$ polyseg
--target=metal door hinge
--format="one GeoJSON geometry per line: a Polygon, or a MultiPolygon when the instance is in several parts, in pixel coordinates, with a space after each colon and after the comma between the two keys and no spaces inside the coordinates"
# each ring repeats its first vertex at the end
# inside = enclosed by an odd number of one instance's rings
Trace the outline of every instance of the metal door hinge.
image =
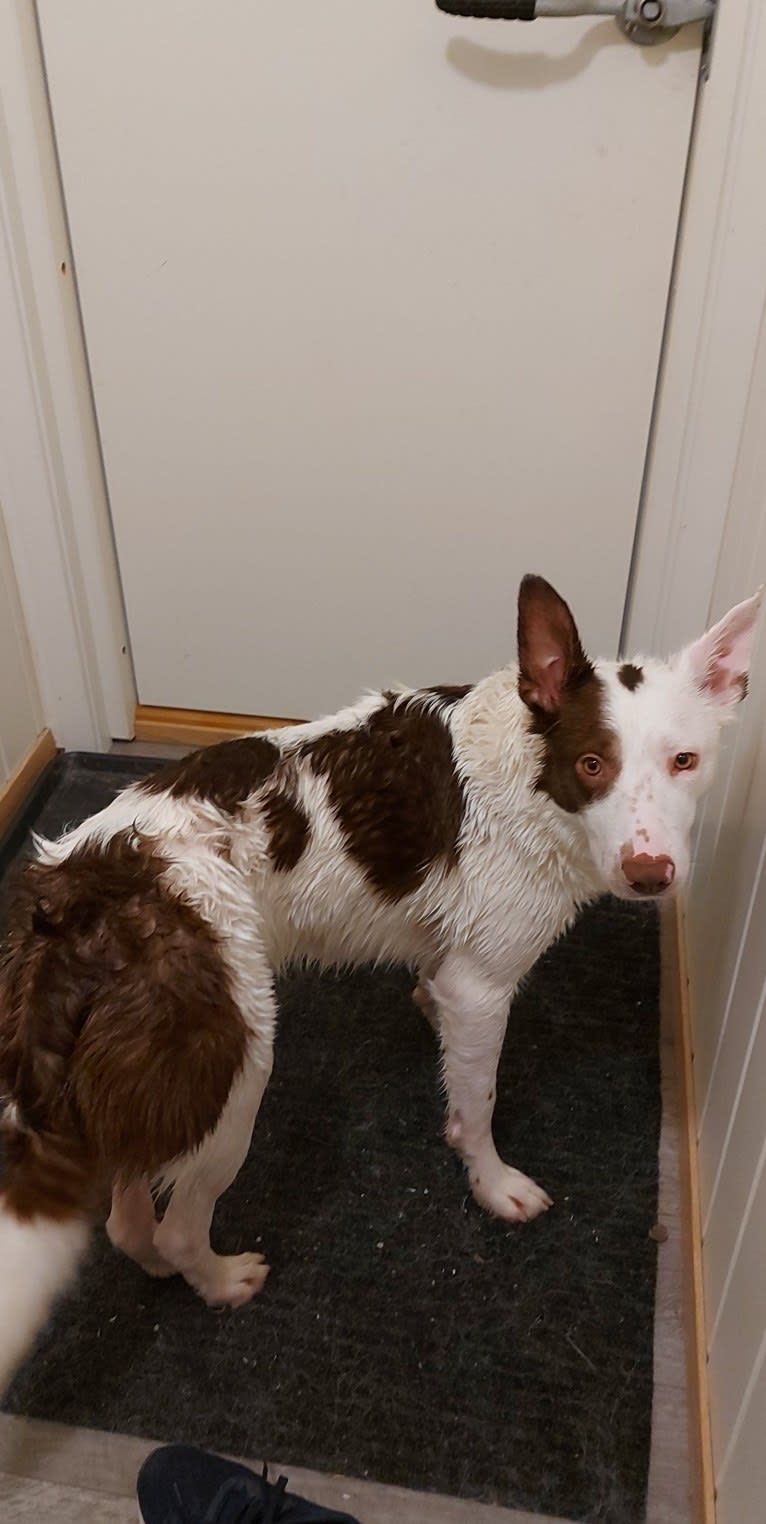
{"type": "Polygon", "coordinates": [[[545,17],[612,16],[625,35],[633,42],[642,45],[660,43],[675,35],[681,26],[693,22],[712,22],[716,0],[435,0],[439,9],[451,15],[473,18],[529,21],[545,17]]]}

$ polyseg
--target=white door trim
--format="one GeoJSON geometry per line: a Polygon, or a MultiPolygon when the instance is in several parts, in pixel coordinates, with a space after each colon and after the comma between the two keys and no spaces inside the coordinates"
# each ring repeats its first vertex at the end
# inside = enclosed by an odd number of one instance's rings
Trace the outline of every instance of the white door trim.
{"type": "Polygon", "coordinates": [[[0,506],[8,533],[23,610],[37,670],[45,719],[60,745],[77,749],[105,749],[111,738],[132,736],[135,694],[107,501],[49,110],[34,0],[5,0],[0,7],[0,353],[0,506]]]}
{"type": "Polygon", "coordinates": [[[701,87],[677,254],[670,311],[634,559],[634,574],[624,642],[627,649],[665,654],[700,631],[715,612],[711,604],[766,296],[766,176],[763,165],[763,145],[766,140],[766,17],[762,0],[720,0],[710,77],[701,87]]]}

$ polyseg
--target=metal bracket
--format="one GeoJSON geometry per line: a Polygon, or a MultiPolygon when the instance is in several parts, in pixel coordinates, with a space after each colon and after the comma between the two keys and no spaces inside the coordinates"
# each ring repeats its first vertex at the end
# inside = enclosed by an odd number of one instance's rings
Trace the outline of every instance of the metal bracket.
{"type": "Polygon", "coordinates": [[[714,13],[716,0],[436,0],[437,8],[450,15],[480,19],[531,21],[542,17],[613,16],[623,34],[634,43],[645,46],[663,42],[675,35],[681,26],[696,21],[711,22],[714,13]]]}

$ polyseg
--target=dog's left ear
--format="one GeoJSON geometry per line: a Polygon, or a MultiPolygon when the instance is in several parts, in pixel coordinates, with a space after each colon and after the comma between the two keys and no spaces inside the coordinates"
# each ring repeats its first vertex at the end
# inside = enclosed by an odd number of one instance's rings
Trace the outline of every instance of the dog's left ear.
{"type": "Polygon", "coordinates": [[[761,587],[756,594],[736,606],[705,634],[682,653],[682,659],[690,670],[698,687],[720,705],[731,705],[746,697],[748,675],[757,621],[763,593],[761,587]]]}
{"type": "Polygon", "coordinates": [[[527,574],[521,582],[518,603],[518,625],[519,693],[529,708],[554,715],[558,713],[565,690],[576,686],[592,673],[593,669],[582,647],[575,622],[568,606],[551,585],[540,576],[527,574]]]}

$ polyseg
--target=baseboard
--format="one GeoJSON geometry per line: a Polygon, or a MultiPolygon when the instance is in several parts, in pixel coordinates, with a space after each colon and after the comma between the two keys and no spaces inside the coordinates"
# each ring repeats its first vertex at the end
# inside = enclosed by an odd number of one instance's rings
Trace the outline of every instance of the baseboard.
{"type": "Polygon", "coordinates": [[[50,730],[46,728],[39,735],[5,783],[0,786],[0,836],[4,833],[21,810],[27,797],[43,770],[55,756],[57,750],[54,738],[50,730]]]}
{"type": "Polygon", "coordinates": [[[144,705],[137,704],[135,714],[135,740],[143,742],[172,742],[194,746],[211,744],[245,734],[295,724],[295,720],[286,718],[144,705]]]}
{"type": "Polygon", "coordinates": [[[702,1218],[699,1190],[698,1135],[693,1066],[693,1048],[689,1001],[689,990],[684,907],[679,901],[675,909],[675,949],[677,960],[678,1027],[680,1040],[680,1079],[683,1122],[681,1174],[685,1258],[684,1269],[684,1308],[688,1370],[691,1457],[694,1480],[694,1517],[701,1524],[716,1524],[715,1485],[709,1403],[703,1273],[702,1218]]]}

